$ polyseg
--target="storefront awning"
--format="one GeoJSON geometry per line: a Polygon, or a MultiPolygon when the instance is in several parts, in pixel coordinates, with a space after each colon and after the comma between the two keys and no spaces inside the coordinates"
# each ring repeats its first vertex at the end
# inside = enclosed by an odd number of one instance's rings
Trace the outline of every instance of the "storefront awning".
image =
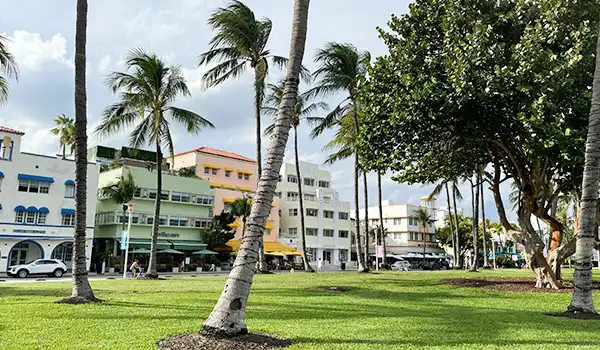
{"type": "MultiPolygon", "coordinates": [[[[173,249],[184,251],[196,251],[204,248],[208,245],[198,241],[194,241],[182,240],[180,241],[173,241],[173,249]]],[[[148,239],[131,239],[129,243],[129,248],[149,248],[152,242],[148,239]]],[[[157,243],[157,249],[171,249],[171,242],[160,240],[157,243]]]]}
{"type": "MultiPolygon", "coordinates": [[[[269,254],[271,252],[285,253],[287,255],[294,255],[298,251],[294,248],[278,242],[272,242],[266,241],[268,242],[264,242],[264,248],[265,254],[269,254]]],[[[213,250],[221,252],[234,252],[239,250],[241,244],[241,240],[230,240],[225,244],[214,248],[213,250]]]]}

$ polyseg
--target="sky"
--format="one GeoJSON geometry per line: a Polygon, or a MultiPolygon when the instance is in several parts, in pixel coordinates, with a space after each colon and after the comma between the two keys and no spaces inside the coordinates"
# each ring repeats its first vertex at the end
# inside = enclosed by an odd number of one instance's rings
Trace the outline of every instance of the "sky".
{"type": "MultiPolygon", "coordinates": [[[[225,0],[188,0],[170,1],[148,0],[104,1],[89,1],[87,48],[87,81],[89,145],[101,144],[114,147],[127,145],[127,132],[103,140],[90,132],[98,125],[104,108],[117,99],[105,86],[105,78],[111,71],[124,71],[124,58],[130,49],[139,47],[158,55],[170,64],[181,66],[192,94],[191,98],[178,100],[175,105],[192,110],[211,121],[217,127],[192,136],[179,127],[172,128],[176,153],[203,146],[221,149],[255,158],[252,74],[249,70],[238,79],[207,90],[202,89],[201,77],[209,67],[198,67],[198,56],[206,50],[213,33],[206,23],[213,10],[228,4],[225,0]]],[[[54,1],[22,0],[0,2],[0,33],[9,39],[8,49],[15,55],[20,71],[19,82],[11,81],[8,103],[0,107],[0,124],[26,132],[21,150],[43,154],[57,154],[58,138],[49,134],[57,114],[74,115],[73,87],[74,77],[74,63],[75,1],[54,1]]],[[[387,48],[378,37],[377,27],[385,27],[391,16],[407,13],[410,0],[312,0],[310,10],[304,65],[311,71],[315,68],[313,61],[315,51],[329,41],[348,42],[360,49],[369,51],[373,58],[387,54],[387,48]]],[[[260,17],[270,18],[274,24],[268,47],[274,55],[288,56],[291,31],[293,0],[249,0],[244,2],[260,17]]],[[[396,184],[387,173],[382,180],[383,198],[398,204],[407,203],[418,204],[418,198],[429,194],[434,186],[396,184]]],[[[316,139],[309,138],[310,127],[304,125],[299,128],[299,153],[302,161],[322,164],[327,155],[320,150],[333,134],[327,133],[316,139]]],[[[353,202],[352,161],[346,160],[324,168],[332,172],[332,187],[339,191],[341,200],[353,202]]],[[[461,185],[464,201],[460,205],[466,214],[471,213],[471,189],[466,185],[461,185]]],[[[369,177],[369,205],[377,205],[376,176],[372,173],[369,177]]],[[[492,195],[486,190],[486,214],[491,218],[497,217],[492,195]]],[[[340,94],[324,100],[333,108],[345,98],[340,94]]],[[[269,82],[277,82],[284,73],[273,71],[269,82]]],[[[290,141],[285,160],[293,160],[290,141]]],[[[445,205],[445,198],[440,198],[437,205],[445,205]]],[[[269,117],[263,117],[263,125],[268,125],[269,117]]],[[[502,189],[507,199],[507,187],[502,189]]],[[[361,208],[364,202],[361,189],[361,208]]]]}

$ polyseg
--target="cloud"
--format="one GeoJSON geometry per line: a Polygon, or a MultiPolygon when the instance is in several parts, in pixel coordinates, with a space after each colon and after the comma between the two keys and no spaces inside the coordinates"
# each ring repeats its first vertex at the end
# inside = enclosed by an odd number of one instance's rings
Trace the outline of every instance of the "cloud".
{"type": "Polygon", "coordinates": [[[26,69],[37,71],[41,70],[44,64],[48,62],[59,62],[73,69],[73,61],[66,58],[67,54],[67,41],[61,33],[54,34],[50,39],[46,40],[38,33],[31,33],[25,30],[17,30],[7,37],[12,41],[8,45],[9,50],[15,57],[21,70],[26,69]]]}
{"type": "Polygon", "coordinates": [[[108,69],[111,59],[110,55],[105,55],[101,57],[101,58],[98,62],[98,71],[101,72],[106,72],[108,69]]]}

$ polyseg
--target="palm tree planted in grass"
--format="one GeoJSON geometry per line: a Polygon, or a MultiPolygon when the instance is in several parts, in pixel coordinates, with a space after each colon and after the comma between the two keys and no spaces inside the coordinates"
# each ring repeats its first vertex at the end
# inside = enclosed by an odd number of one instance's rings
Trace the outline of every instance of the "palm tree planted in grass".
{"type": "Polygon", "coordinates": [[[8,50],[6,46],[8,39],[0,35],[0,100],[0,104],[6,103],[8,97],[9,91],[9,87],[7,78],[14,78],[18,80],[19,73],[18,68],[16,61],[14,57],[8,50]]]}
{"type": "Polygon", "coordinates": [[[241,218],[242,222],[242,237],[244,237],[245,233],[246,226],[247,220],[250,214],[252,203],[252,199],[247,197],[240,197],[235,200],[231,205],[231,214],[238,218],[241,218]]]}
{"type": "MultiPolygon", "coordinates": [[[[429,196],[429,200],[439,196],[443,191],[445,191],[447,203],[449,220],[452,232],[453,259],[455,267],[459,265],[459,260],[458,255],[460,254],[459,243],[459,239],[458,226],[453,218],[450,194],[449,185],[452,186],[452,192],[454,195],[454,206],[456,206],[456,199],[462,200],[462,195],[458,186],[457,182],[451,181],[443,180],[435,187],[429,196]]],[[[457,214],[456,207],[454,211],[455,217],[457,214]]]]}
{"type": "Polygon", "coordinates": [[[423,265],[425,265],[426,256],[427,228],[430,224],[434,222],[432,219],[430,214],[428,210],[422,207],[418,208],[413,217],[419,225],[419,230],[422,235],[423,239],[423,265]]]}
{"type": "Polygon", "coordinates": [[[255,272],[254,265],[258,258],[258,249],[262,246],[263,236],[279,177],[279,173],[283,160],[291,126],[294,107],[296,103],[301,67],[305,47],[308,17],[309,0],[295,0],[290,50],[290,60],[285,79],[286,83],[281,104],[278,110],[273,133],[270,139],[264,170],[259,182],[248,222],[248,229],[241,243],[237,256],[219,299],[209,317],[203,324],[201,328],[202,334],[212,336],[233,336],[247,333],[245,315],[250,289],[255,272]]]}
{"type": "MultiPolygon", "coordinates": [[[[314,272],[307,255],[305,228],[304,207],[303,202],[302,183],[299,163],[298,140],[298,130],[301,120],[308,118],[319,110],[326,110],[330,107],[324,102],[313,102],[314,98],[306,93],[299,93],[292,117],[292,126],[294,134],[294,153],[296,169],[296,175],[298,179],[299,207],[301,227],[302,251],[302,257],[305,271],[310,272],[314,272]]],[[[262,110],[267,115],[275,116],[279,105],[281,104],[285,84],[285,80],[277,84],[269,84],[268,88],[269,92],[265,101],[265,105],[262,110]]],[[[276,124],[272,124],[265,129],[265,134],[271,135],[276,124]]]]}
{"type": "Polygon", "coordinates": [[[189,133],[197,134],[203,128],[214,128],[213,124],[199,115],[191,111],[172,106],[177,98],[191,96],[180,68],[176,66],[168,66],[154,54],[147,53],[139,49],[135,49],[129,52],[126,62],[127,72],[114,72],[107,78],[107,84],[114,93],[119,95],[120,101],[106,108],[101,123],[96,132],[104,136],[113,135],[131,126],[136,125],[129,137],[129,145],[134,148],[140,148],[147,145],[156,149],[157,179],[157,192],[151,242],[151,251],[147,277],[157,278],[156,251],[159,223],[162,186],[162,175],[161,166],[163,158],[162,149],[166,148],[171,158],[175,152],[171,132],[171,123],[176,123],[184,126],[189,133]]]}
{"type": "Polygon", "coordinates": [[[59,136],[59,145],[62,150],[62,156],[64,160],[66,157],[66,147],[68,146],[70,149],[70,154],[72,154],[74,150],[75,146],[75,127],[74,120],[64,114],[61,114],[54,120],[55,128],[51,129],[51,133],[54,135],[59,136]]]}
{"type": "MultiPolygon", "coordinates": [[[[324,48],[318,50],[315,57],[315,62],[319,68],[312,74],[316,82],[316,86],[308,92],[317,96],[328,96],[342,91],[347,97],[331,112],[323,118],[316,118],[312,120],[316,125],[311,136],[316,137],[326,130],[337,126],[342,116],[348,113],[352,116],[354,134],[358,135],[360,126],[358,115],[357,97],[360,84],[365,77],[370,60],[370,54],[366,51],[360,51],[351,44],[344,43],[328,42],[324,48]]],[[[358,152],[353,152],[354,158],[354,180],[356,227],[356,238],[358,270],[363,273],[369,270],[365,260],[361,252],[360,232],[358,184],[359,180],[359,165],[358,152]]]]}

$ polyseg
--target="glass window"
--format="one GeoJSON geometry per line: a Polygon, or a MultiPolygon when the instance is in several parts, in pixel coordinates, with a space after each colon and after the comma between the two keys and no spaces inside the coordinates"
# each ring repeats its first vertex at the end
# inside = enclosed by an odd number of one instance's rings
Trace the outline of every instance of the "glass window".
{"type": "Polygon", "coordinates": [[[34,224],[36,220],[36,213],[34,212],[27,212],[26,217],[26,223],[29,224],[34,224]]]}
{"type": "Polygon", "coordinates": [[[347,251],[348,253],[347,249],[340,249],[339,252],[339,260],[343,262],[347,261],[347,251]]]}
{"type": "Polygon", "coordinates": [[[23,211],[16,211],[15,214],[15,223],[23,223],[24,221],[25,216],[25,212],[23,211]]]}
{"type": "Polygon", "coordinates": [[[188,203],[190,202],[190,194],[188,193],[181,193],[181,202],[188,203]]]}
{"type": "Polygon", "coordinates": [[[11,160],[12,155],[13,141],[10,141],[10,143],[8,147],[2,142],[1,144],[0,142],[0,159],[7,160],[11,160]]]}
{"type": "Polygon", "coordinates": [[[156,199],[157,195],[157,191],[153,189],[149,189],[148,192],[148,198],[152,199],[156,199]]]}
{"type": "Polygon", "coordinates": [[[331,197],[329,197],[325,196],[324,198],[323,196],[323,203],[331,204],[332,202],[332,201],[331,197]]]}
{"type": "Polygon", "coordinates": [[[75,196],[75,186],[73,185],[66,185],[65,188],[65,197],[68,198],[74,198],[75,196]]]}
{"type": "Polygon", "coordinates": [[[315,180],[310,178],[304,178],[303,181],[304,181],[304,185],[309,186],[314,186],[315,180]]]}
{"type": "Polygon", "coordinates": [[[402,219],[400,218],[394,218],[393,220],[393,224],[396,225],[401,225],[402,219]]]}
{"type": "Polygon", "coordinates": [[[40,224],[46,224],[47,217],[47,213],[38,213],[37,223],[40,224]]]}
{"type": "Polygon", "coordinates": [[[181,202],[181,197],[182,193],[180,192],[174,192],[176,191],[172,192],[171,200],[173,201],[180,202],[181,202]]]}
{"type": "Polygon", "coordinates": [[[201,227],[203,228],[208,226],[212,221],[212,219],[210,218],[194,218],[194,226],[197,227],[201,227]]]}
{"type": "Polygon", "coordinates": [[[248,174],[244,174],[244,178],[245,180],[249,180],[250,179],[250,175],[248,174]]]}
{"type": "Polygon", "coordinates": [[[418,233],[414,232],[409,232],[409,240],[417,240],[419,239],[418,235],[419,237],[418,233]]]}
{"type": "Polygon", "coordinates": [[[434,242],[435,242],[436,238],[435,240],[435,234],[429,234],[429,241],[434,242]]]}
{"type": "Polygon", "coordinates": [[[225,176],[227,177],[231,177],[231,171],[226,170],[225,172],[225,176]]]}
{"type": "Polygon", "coordinates": [[[316,196],[312,194],[304,194],[304,199],[308,201],[316,201],[316,196]]]}
{"type": "Polygon", "coordinates": [[[238,179],[241,179],[239,180],[243,179],[243,174],[239,173],[238,174],[238,179]]]}
{"type": "Polygon", "coordinates": [[[292,209],[289,209],[289,216],[298,216],[298,209],[296,208],[292,209]]]}
{"type": "Polygon", "coordinates": [[[19,182],[18,191],[23,192],[28,192],[29,182],[28,180],[19,180],[19,182]]]}
{"type": "Polygon", "coordinates": [[[318,216],[318,209],[307,208],[306,211],[306,215],[309,216],[314,217],[318,216]]]}
{"type": "Polygon", "coordinates": [[[326,237],[333,237],[334,235],[334,230],[330,229],[324,229],[323,232],[323,236],[326,237]]]}
{"type": "Polygon", "coordinates": [[[348,231],[344,230],[340,230],[339,232],[338,230],[338,237],[341,238],[348,238],[348,231]]]}
{"type": "Polygon", "coordinates": [[[206,167],[204,169],[204,173],[208,175],[209,173],[210,175],[210,168],[206,167]]]}
{"type": "Polygon", "coordinates": [[[334,215],[334,213],[335,212],[331,211],[324,210],[323,213],[324,218],[333,219],[334,215]]]}
{"type": "Polygon", "coordinates": [[[288,175],[287,178],[287,182],[294,183],[298,183],[298,178],[296,176],[292,175],[288,175]]]}
{"type": "Polygon", "coordinates": [[[151,225],[153,224],[154,220],[154,219],[153,215],[148,215],[146,219],[146,224],[151,225]]]}
{"type": "Polygon", "coordinates": [[[162,190],[161,193],[161,200],[169,200],[169,197],[170,191],[166,190],[162,190]]]}
{"type": "Polygon", "coordinates": [[[339,212],[339,219],[342,220],[348,220],[349,216],[349,213],[341,212],[339,212]]]}
{"type": "Polygon", "coordinates": [[[328,181],[319,181],[318,184],[319,186],[317,187],[325,188],[329,188],[330,185],[328,181]]]}
{"type": "Polygon", "coordinates": [[[318,229],[316,228],[306,228],[306,235],[309,236],[317,236],[318,234],[318,229]]]}
{"type": "Polygon", "coordinates": [[[159,225],[167,225],[168,219],[168,217],[166,216],[161,215],[160,217],[159,215],[159,225]]]}
{"type": "Polygon", "coordinates": [[[134,194],[134,197],[137,198],[141,198],[141,188],[136,188],[136,190],[134,194]]]}
{"type": "Polygon", "coordinates": [[[73,214],[62,214],[62,219],[61,224],[64,226],[74,226],[75,224],[75,215],[73,214]]]}
{"type": "Polygon", "coordinates": [[[212,171],[212,175],[217,175],[217,169],[214,169],[213,167],[212,171]]]}
{"type": "Polygon", "coordinates": [[[49,189],[50,183],[45,182],[41,182],[39,188],[39,193],[47,194],[49,193],[49,189]]]}
{"type": "Polygon", "coordinates": [[[39,193],[39,181],[29,181],[29,191],[27,192],[34,193],[39,193]]]}
{"type": "Polygon", "coordinates": [[[19,180],[18,191],[22,192],[39,193],[43,193],[45,194],[49,193],[49,189],[50,183],[31,180],[19,180]]]}
{"type": "Polygon", "coordinates": [[[297,201],[299,197],[299,196],[297,192],[287,192],[287,200],[290,201],[297,201]]]}
{"type": "Polygon", "coordinates": [[[297,236],[298,230],[297,228],[289,228],[288,231],[288,235],[293,237],[297,236]]]}

